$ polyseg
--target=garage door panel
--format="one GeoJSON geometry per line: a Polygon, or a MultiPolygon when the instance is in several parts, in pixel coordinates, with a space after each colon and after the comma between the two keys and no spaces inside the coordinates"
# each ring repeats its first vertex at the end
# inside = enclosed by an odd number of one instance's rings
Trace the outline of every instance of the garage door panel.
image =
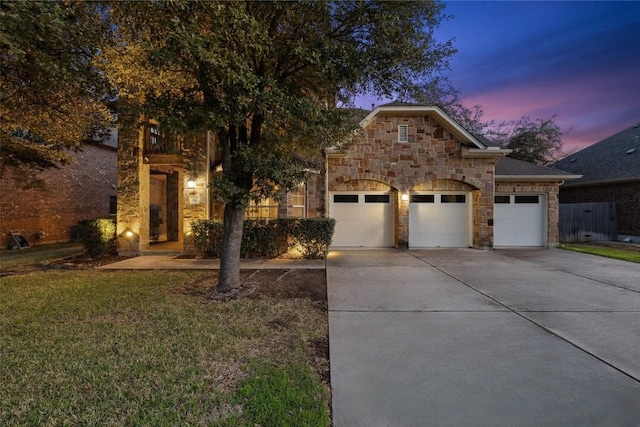
{"type": "Polygon", "coordinates": [[[494,246],[500,246],[539,247],[544,245],[545,203],[544,195],[512,195],[497,195],[494,200],[494,246]]]}
{"type": "Polygon", "coordinates": [[[393,227],[392,196],[386,192],[335,192],[330,194],[330,216],[336,220],[336,226],[332,246],[337,247],[389,247],[393,245],[393,227]]]}
{"type": "Polygon", "coordinates": [[[469,247],[470,213],[469,194],[441,193],[432,194],[416,194],[412,196],[409,208],[409,245],[414,248],[427,247],[469,247]]]}

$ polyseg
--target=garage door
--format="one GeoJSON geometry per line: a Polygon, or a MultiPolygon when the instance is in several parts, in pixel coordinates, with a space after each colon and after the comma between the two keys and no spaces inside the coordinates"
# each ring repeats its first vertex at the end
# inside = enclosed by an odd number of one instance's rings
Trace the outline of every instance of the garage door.
{"type": "Polygon", "coordinates": [[[545,240],[543,231],[545,227],[544,214],[545,210],[544,195],[525,195],[505,194],[503,195],[495,195],[494,200],[494,246],[543,246],[545,240]]]}
{"type": "Polygon", "coordinates": [[[470,247],[470,219],[471,207],[470,193],[434,193],[419,193],[411,195],[409,209],[409,246],[413,248],[436,247],[470,247]]]}
{"type": "Polygon", "coordinates": [[[388,247],[393,246],[393,196],[387,192],[332,192],[330,196],[330,216],[337,221],[332,244],[333,247],[388,247]]]}

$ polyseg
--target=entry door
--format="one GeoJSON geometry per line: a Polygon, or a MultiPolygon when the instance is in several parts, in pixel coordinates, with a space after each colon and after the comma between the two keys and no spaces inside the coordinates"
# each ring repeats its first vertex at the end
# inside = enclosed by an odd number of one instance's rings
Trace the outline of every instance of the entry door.
{"type": "Polygon", "coordinates": [[[169,173],[167,176],[167,219],[166,217],[167,225],[167,241],[179,241],[179,216],[178,201],[179,193],[178,189],[179,183],[179,173],[169,173]]]}
{"type": "Polygon", "coordinates": [[[442,247],[470,247],[470,234],[471,194],[467,192],[430,192],[414,194],[410,197],[409,214],[409,246],[413,248],[442,247]]]}
{"type": "Polygon", "coordinates": [[[336,220],[336,226],[332,243],[332,247],[389,247],[393,245],[393,195],[387,192],[331,192],[330,197],[330,216],[336,220]]]}

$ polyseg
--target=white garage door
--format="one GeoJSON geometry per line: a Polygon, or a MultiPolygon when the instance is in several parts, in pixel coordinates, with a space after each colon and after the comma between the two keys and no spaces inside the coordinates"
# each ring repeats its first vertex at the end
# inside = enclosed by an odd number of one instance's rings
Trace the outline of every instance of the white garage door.
{"type": "Polygon", "coordinates": [[[438,247],[470,247],[470,219],[471,207],[470,193],[455,193],[451,192],[443,193],[432,192],[434,193],[419,193],[411,195],[409,209],[409,246],[413,248],[438,247]]]}
{"type": "Polygon", "coordinates": [[[494,200],[494,246],[543,246],[545,240],[543,230],[545,227],[544,215],[545,209],[545,199],[543,195],[517,195],[513,194],[505,195],[495,195],[494,200]]]}
{"type": "Polygon", "coordinates": [[[330,216],[337,221],[332,244],[333,247],[388,247],[393,246],[393,196],[387,192],[331,192],[330,197],[330,216]]]}

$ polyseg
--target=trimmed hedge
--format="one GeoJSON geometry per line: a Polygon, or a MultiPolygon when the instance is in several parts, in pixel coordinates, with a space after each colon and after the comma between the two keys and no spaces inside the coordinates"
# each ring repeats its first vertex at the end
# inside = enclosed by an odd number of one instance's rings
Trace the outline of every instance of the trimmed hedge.
{"type": "Polygon", "coordinates": [[[83,244],[89,256],[94,257],[105,255],[116,254],[116,223],[115,219],[107,218],[98,218],[96,219],[83,219],[78,222],[78,233],[80,240],[83,244]]]}
{"type": "MultiPolygon", "coordinates": [[[[304,258],[326,258],[335,228],[335,220],[330,218],[299,219],[295,218],[268,219],[248,219],[244,222],[241,258],[274,258],[286,252],[289,247],[300,246],[304,258]]],[[[224,228],[223,220],[197,220],[192,222],[193,242],[199,256],[214,258],[219,258],[221,254],[224,228]]]]}

